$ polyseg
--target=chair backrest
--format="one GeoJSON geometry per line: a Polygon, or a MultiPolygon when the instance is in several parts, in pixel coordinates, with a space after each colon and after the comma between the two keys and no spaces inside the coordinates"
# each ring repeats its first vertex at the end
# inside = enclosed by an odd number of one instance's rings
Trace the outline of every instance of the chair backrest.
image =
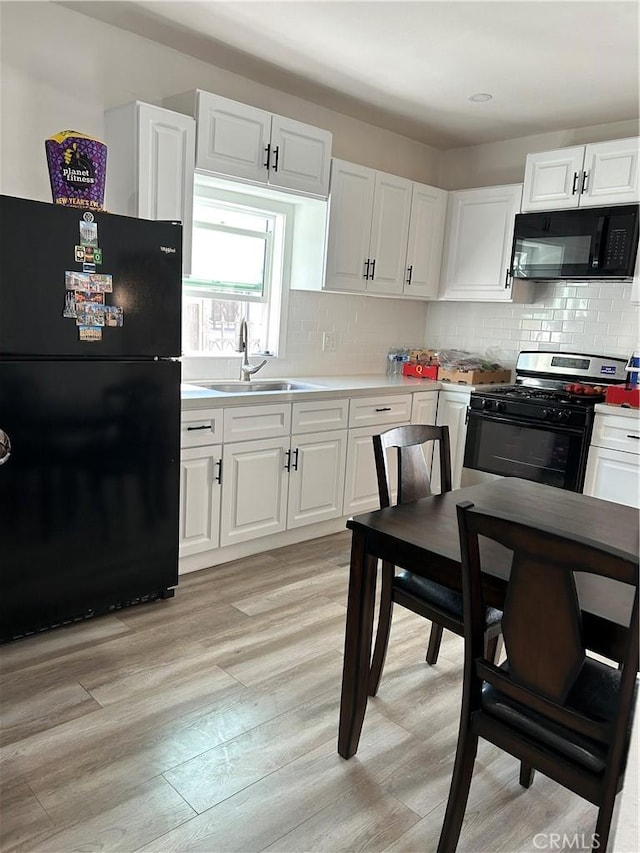
{"type": "Polygon", "coordinates": [[[465,697],[473,711],[481,707],[482,683],[488,682],[511,699],[580,735],[593,739],[605,745],[612,761],[624,759],[633,704],[638,658],[638,558],[594,543],[585,538],[570,537],[557,530],[533,528],[523,519],[492,511],[487,513],[467,501],[457,507],[461,547],[465,637],[465,697]],[[594,707],[594,717],[571,709],[571,693],[582,670],[586,658],[575,572],[584,572],[624,584],[633,603],[629,627],[625,633],[616,720],[612,724],[599,719],[594,707]],[[502,630],[509,671],[495,666],[484,654],[485,604],[483,594],[480,536],[493,540],[513,552],[511,571],[503,608],[502,630]]]}
{"type": "Polygon", "coordinates": [[[441,489],[443,493],[451,490],[451,472],[449,430],[447,426],[409,425],[391,429],[382,434],[373,436],[374,451],[381,508],[391,505],[390,481],[387,456],[385,451],[390,448],[397,448],[398,464],[398,503],[419,499],[431,495],[431,487],[429,474],[422,445],[430,441],[435,441],[439,449],[441,489]]]}

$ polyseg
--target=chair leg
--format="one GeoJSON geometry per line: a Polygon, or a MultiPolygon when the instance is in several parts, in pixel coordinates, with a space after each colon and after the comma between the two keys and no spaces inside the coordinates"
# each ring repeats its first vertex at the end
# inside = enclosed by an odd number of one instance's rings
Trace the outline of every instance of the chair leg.
{"type": "Polygon", "coordinates": [[[531,785],[533,783],[535,770],[532,766],[522,761],[520,767],[519,782],[521,786],[528,789],[531,785]]]}
{"type": "Polygon", "coordinates": [[[498,661],[502,651],[502,634],[497,634],[496,636],[490,639],[485,641],[485,654],[487,659],[498,665],[498,661]]]}
{"type": "Polygon", "coordinates": [[[592,851],[602,853],[606,853],[615,803],[616,797],[616,792],[614,784],[610,781],[606,784],[602,802],[599,809],[594,835],[592,851]]]}
{"type": "Polygon", "coordinates": [[[442,626],[435,622],[432,622],[432,624],[426,657],[426,662],[431,665],[435,665],[438,657],[442,638],[443,630],[442,626]]]}
{"type": "Polygon", "coordinates": [[[478,743],[478,737],[467,728],[465,732],[461,731],[458,743],[451,785],[442,829],[436,853],[455,853],[460,835],[468,798],[478,743]]]}
{"type": "Polygon", "coordinates": [[[378,623],[375,645],[370,668],[368,690],[369,696],[376,696],[386,656],[388,646],[391,622],[393,603],[392,593],[395,570],[394,565],[383,561],[382,566],[382,579],[378,623]]]}

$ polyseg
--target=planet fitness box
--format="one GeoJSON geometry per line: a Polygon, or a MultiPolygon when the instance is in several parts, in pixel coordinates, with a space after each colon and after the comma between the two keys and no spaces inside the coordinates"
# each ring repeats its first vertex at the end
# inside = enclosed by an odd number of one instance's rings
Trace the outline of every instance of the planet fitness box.
{"type": "Polygon", "coordinates": [[[53,199],[54,203],[82,209],[103,210],[106,172],[107,146],[96,139],[72,130],[64,130],[47,139],[45,144],[53,199]]]}

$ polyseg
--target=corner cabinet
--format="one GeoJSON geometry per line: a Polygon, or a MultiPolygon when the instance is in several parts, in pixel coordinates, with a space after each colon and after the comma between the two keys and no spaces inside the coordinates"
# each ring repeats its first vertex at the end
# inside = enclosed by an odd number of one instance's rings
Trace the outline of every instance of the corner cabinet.
{"type": "Polygon", "coordinates": [[[324,197],[328,196],[332,134],[328,131],[318,128],[204,91],[198,91],[193,94],[197,128],[196,167],[201,170],[243,181],[324,197]]]}
{"type": "Polygon", "coordinates": [[[612,413],[596,412],[585,477],[584,493],[599,498],[628,506],[640,508],[640,423],[638,410],[619,410],[619,415],[614,407],[612,413]]]}
{"type": "Polygon", "coordinates": [[[105,141],[108,147],[108,174],[105,203],[109,212],[155,220],[180,220],[183,225],[183,273],[188,276],[191,266],[191,244],[193,197],[193,179],[195,163],[195,122],[193,118],[170,110],[137,101],[105,111],[105,141]]]}
{"type": "Polygon", "coordinates": [[[449,192],[445,245],[440,292],[440,298],[447,300],[505,302],[531,302],[533,293],[531,283],[512,279],[510,268],[515,216],[520,210],[523,185],[517,184],[449,192]]]}
{"type": "Polygon", "coordinates": [[[524,212],[637,203],[640,199],[640,187],[638,167],[640,152],[638,138],[628,138],[531,154],[527,155],[522,208],[524,212]]]}
{"type": "Polygon", "coordinates": [[[424,299],[436,297],[442,247],[447,193],[443,190],[412,182],[407,179],[334,158],[332,162],[325,285],[325,290],[354,292],[424,299]]]}

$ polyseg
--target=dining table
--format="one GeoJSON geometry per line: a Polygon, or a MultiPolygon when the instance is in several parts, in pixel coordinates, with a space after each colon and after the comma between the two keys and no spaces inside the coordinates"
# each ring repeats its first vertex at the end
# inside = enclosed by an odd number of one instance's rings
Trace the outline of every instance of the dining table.
{"type": "MultiPolygon", "coordinates": [[[[621,551],[637,561],[639,549],[639,517],[637,509],[527,480],[506,477],[355,516],[346,521],[352,535],[338,742],[338,753],[347,759],[356,754],[367,704],[378,560],[385,561],[458,591],[462,590],[460,546],[456,508],[458,504],[469,501],[482,510],[508,514],[539,528],[545,528],[621,551]]],[[[598,576],[576,573],[576,585],[581,609],[585,647],[615,661],[620,660],[624,631],[631,615],[632,597],[628,587],[598,576]]],[[[497,543],[483,538],[480,548],[483,565],[487,567],[483,583],[486,604],[503,609],[511,562],[511,552],[497,543]]]]}

